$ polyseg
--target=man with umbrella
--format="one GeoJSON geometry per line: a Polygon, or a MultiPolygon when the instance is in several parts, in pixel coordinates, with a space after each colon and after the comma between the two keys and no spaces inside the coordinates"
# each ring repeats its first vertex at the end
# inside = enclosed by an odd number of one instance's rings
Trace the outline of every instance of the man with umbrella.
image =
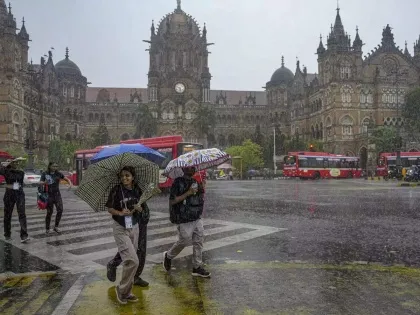
{"type": "Polygon", "coordinates": [[[193,248],[193,255],[192,260],[193,266],[192,275],[205,278],[210,277],[210,273],[203,268],[202,255],[204,236],[204,230],[202,218],[204,203],[204,189],[203,185],[198,183],[193,177],[196,171],[207,169],[221,164],[230,158],[228,154],[218,149],[209,149],[197,150],[180,156],[176,159],[172,160],[167,166],[163,174],[171,178],[175,179],[170,192],[170,221],[178,226],[178,241],[172,246],[170,250],[164,253],[163,267],[168,273],[171,269],[172,260],[188,245],[192,242],[193,248]]]}
{"type": "Polygon", "coordinates": [[[183,168],[184,176],[176,178],[171,188],[170,195],[170,218],[172,223],[178,224],[178,241],[172,246],[170,250],[164,253],[164,260],[163,265],[165,270],[169,272],[171,268],[171,262],[192,240],[193,250],[193,268],[192,275],[206,278],[210,277],[210,273],[203,268],[202,256],[202,252],[204,237],[204,231],[203,222],[201,218],[203,212],[204,200],[204,190],[202,184],[198,184],[193,177],[196,171],[194,167],[183,168]]]}

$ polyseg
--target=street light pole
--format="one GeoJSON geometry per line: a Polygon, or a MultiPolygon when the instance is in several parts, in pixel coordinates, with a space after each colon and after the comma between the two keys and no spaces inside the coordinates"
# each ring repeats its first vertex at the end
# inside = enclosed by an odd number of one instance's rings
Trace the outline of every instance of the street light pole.
{"type": "Polygon", "coordinates": [[[273,162],[274,168],[273,166],[274,172],[274,174],[277,174],[276,156],[276,126],[274,126],[273,129],[273,162]]]}

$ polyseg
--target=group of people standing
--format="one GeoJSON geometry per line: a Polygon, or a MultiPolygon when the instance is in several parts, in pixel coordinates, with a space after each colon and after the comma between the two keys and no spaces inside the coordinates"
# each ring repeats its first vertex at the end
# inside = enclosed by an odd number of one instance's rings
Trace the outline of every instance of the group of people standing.
{"type": "MultiPolygon", "coordinates": [[[[19,169],[20,162],[26,160],[22,158],[18,158],[13,160],[8,160],[1,163],[0,171],[0,175],[4,176],[5,180],[5,193],[3,198],[4,206],[4,236],[6,240],[11,240],[11,225],[12,215],[15,205],[17,209],[20,226],[20,236],[22,244],[28,242],[30,239],[28,234],[25,207],[25,192],[23,191],[25,172],[19,169]]],[[[58,164],[50,162],[46,171],[42,173],[40,182],[39,184],[41,188],[46,190],[48,194],[47,212],[45,221],[46,227],[46,234],[50,235],[50,224],[54,207],[57,211],[55,220],[54,231],[60,234],[59,225],[63,210],[63,204],[59,187],[60,180],[64,180],[72,187],[71,181],[58,171],[58,164]]]]}
{"type": "MultiPolygon", "coordinates": [[[[126,166],[120,170],[120,184],[115,186],[110,192],[106,206],[113,219],[113,233],[118,249],[118,253],[107,265],[107,278],[114,283],[116,279],[116,268],[123,262],[121,281],[115,288],[117,300],[122,304],[129,302],[138,302],[137,298],[132,292],[133,284],[142,287],[146,287],[150,284],[141,278],[146,259],[147,235],[147,226],[149,219],[149,209],[146,203],[138,205],[142,192],[135,180],[136,175],[134,167],[126,166]]],[[[172,261],[185,247],[192,243],[193,247],[193,266],[192,275],[206,278],[210,277],[210,273],[203,268],[202,255],[204,236],[202,217],[204,202],[204,186],[193,178],[196,171],[195,167],[183,168],[184,176],[176,179],[171,188],[169,201],[170,207],[170,219],[172,223],[177,224],[178,240],[168,251],[163,254],[163,267],[166,272],[170,272],[172,261]]]]}

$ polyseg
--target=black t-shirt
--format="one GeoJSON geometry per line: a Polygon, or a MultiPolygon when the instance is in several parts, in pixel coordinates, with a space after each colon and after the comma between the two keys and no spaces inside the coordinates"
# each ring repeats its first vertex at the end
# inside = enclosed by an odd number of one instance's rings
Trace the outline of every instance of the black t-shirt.
{"type": "MultiPolygon", "coordinates": [[[[104,205],[108,208],[114,209],[120,211],[126,208],[129,210],[133,210],[135,205],[138,203],[142,194],[141,189],[137,186],[130,190],[126,188],[121,185],[116,185],[111,191],[108,198],[107,203],[104,205]]],[[[117,216],[113,215],[112,218],[122,226],[125,227],[125,220],[124,216],[117,216]]],[[[132,215],[132,222],[133,226],[139,222],[139,215],[132,215]]]]}
{"type": "MultiPolygon", "coordinates": [[[[171,206],[170,213],[170,218],[171,222],[177,224],[191,222],[200,219],[203,211],[204,203],[204,190],[202,185],[198,184],[198,190],[196,194],[188,197],[182,202],[176,204],[171,206]]],[[[197,181],[193,178],[189,179],[184,177],[180,177],[175,179],[170,191],[170,200],[174,200],[175,198],[184,194],[189,190],[193,183],[197,183],[197,181]]]]}
{"type": "Polygon", "coordinates": [[[41,182],[45,182],[48,186],[48,194],[53,195],[51,194],[56,194],[60,193],[59,187],[60,181],[60,180],[65,178],[63,174],[57,171],[53,173],[51,173],[43,172],[40,180],[41,182]]]}
{"type": "Polygon", "coordinates": [[[25,174],[23,171],[9,168],[5,168],[1,167],[0,170],[0,175],[5,177],[5,181],[7,185],[12,185],[17,182],[18,184],[19,182],[20,187],[19,192],[23,192],[23,184],[25,174]]]}

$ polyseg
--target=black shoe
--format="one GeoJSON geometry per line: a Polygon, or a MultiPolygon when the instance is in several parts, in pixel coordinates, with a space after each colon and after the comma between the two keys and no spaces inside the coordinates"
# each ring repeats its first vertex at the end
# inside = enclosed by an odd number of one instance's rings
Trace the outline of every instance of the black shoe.
{"type": "Polygon", "coordinates": [[[54,229],[53,229],[57,234],[61,234],[61,232],[58,227],[54,227],[54,229]]]}
{"type": "Polygon", "coordinates": [[[5,240],[8,241],[12,240],[11,239],[11,236],[5,236],[5,240]]]}
{"type": "Polygon", "coordinates": [[[117,269],[113,264],[109,263],[107,265],[107,277],[109,281],[114,282],[116,281],[116,271],[117,269]]]}
{"type": "Polygon", "coordinates": [[[198,268],[193,268],[192,276],[203,277],[203,278],[207,278],[211,276],[211,273],[207,272],[204,268],[200,267],[198,268]]]}
{"type": "Polygon", "coordinates": [[[136,278],[134,282],[134,285],[142,287],[148,287],[149,285],[149,283],[141,278],[139,277],[140,278],[136,278]]]}
{"type": "Polygon", "coordinates": [[[165,270],[165,271],[169,272],[171,269],[171,258],[170,260],[167,256],[167,252],[164,252],[163,256],[164,254],[163,266],[165,270]]]}

